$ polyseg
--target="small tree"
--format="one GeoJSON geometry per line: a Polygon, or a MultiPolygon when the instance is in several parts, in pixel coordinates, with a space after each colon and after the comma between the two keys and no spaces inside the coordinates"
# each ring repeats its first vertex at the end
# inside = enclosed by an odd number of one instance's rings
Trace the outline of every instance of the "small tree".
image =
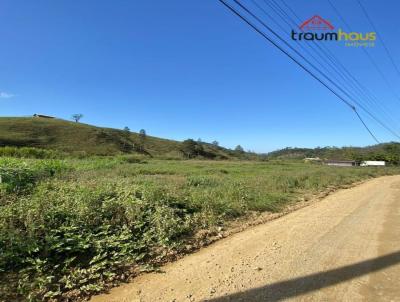
{"type": "Polygon", "coordinates": [[[79,113],[80,114],[73,114],[72,117],[73,120],[78,123],[83,117],[83,114],[79,113]]]}
{"type": "Polygon", "coordinates": [[[123,130],[124,137],[128,139],[130,136],[130,131],[129,127],[125,126],[123,130]]]}
{"type": "Polygon", "coordinates": [[[196,142],[195,149],[195,154],[196,156],[201,155],[204,153],[204,149],[202,143],[200,142],[196,142]]]}
{"type": "Polygon", "coordinates": [[[240,154],[244,153],[244,150],[242,146],[241,145],[237,145],[234,150],[235,150],[236,153],[240,154]]]}
{"type": "Polygon", "coordinates": [[[198,151],[197,148],[197,143],[192,139],[188,139],[184,141],[183,140],[181,150],[186,157],[188,158],[192,158],[196,156],[198,151]]]}
{"type": "Polygon", "coordinates": [[[125,126],[123,130],[122,135],[124,139],[123,142],[123,150],[127,152],[132,150],[132,144],[130,138],[130,131],[129,127],[125,126]]]}
{"type": "Polygon", "coordinates": [[[215,140],[212,142],[212,145],[217,146],[219,146],[219,142],[215,140]]]}
{"type": "MultiPolygon", "coordinates": [[[[126,141],[129,141],[130,139],[131,133],[131,129],[128,129],[130,128],[125,126],[123,131],[122,134],[126,141]]],[[[128,142],[124,142],[125,145],[128,142]]]]}
{"type": "Polygon", "coordinates": [[[144,151],[145,142],[147,137],[146,131],[143,129],[142,128],[139,132],[139,142],[137,147],[138,151],[144,151]]]}
{"type": "Polygon", "coordinates": [[[139,136],[145,138],[146,138],[146,133],[145,129],[141,129],[139,132],[139,136]]]}

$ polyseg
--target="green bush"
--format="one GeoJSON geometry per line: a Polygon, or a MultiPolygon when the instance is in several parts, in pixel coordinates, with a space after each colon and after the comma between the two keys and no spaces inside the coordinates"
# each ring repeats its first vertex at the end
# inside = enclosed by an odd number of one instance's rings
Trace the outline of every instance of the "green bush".
{"type": "Polygon", "coordinates": [[[20,147],[22,148],[14,147],[7,146],[5,147],[0,147],[0,157],[9,157],[24,158],[47,159],[51,159],[62,158],[63,156],[64,155],[59,152],[54,150],[49,150],[30,147],[20,147]]]}
{"type": "Polygon", "coordinates": [[[61,181],[40,184],[32,195],[20,198],[18,202],[4,207],[0,217],[0,249],[7,252],[0,255],[0,272],[18,268],[20,272],[19,292],[25,296],[31,296],[32,300],[60,297],[61,293],[78,290],[79,294],[95,292],[103,288],[105,282],[110,282],[126,265],[144,264],[146,259],[150,259],[155,249],[163,248],[167,249],[178,245],[183,235],[188,234],[193,230],[192,220],[185,210],[176,206],[176,199],[161,188],[150,185],[126,186],[116,183],[100,188],[90,189],[74,185],[66,185],[61,181]],[[16,226],[24,226],[14,233],[9,231],[16,226]]]}
{"type": "Polygon", "coordinates": [[[29,162],[30,161],[23,161],[11,158],[0,158],[0,189],[6,192],[19,192],[26,189],[32,188],[33,186],[38,180],[53,176],[66,168],[66,165],[62,162],[58,160],[45,160],[29,162]]]}

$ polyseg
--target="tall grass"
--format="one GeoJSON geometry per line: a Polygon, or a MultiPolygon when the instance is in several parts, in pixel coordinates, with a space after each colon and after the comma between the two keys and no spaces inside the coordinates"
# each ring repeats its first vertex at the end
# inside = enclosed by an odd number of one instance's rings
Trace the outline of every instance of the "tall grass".
{"type": "Polygon", "coordinates": [[[0,171],[2,178],[2,189],[0,193],[0,293],[6,301],[28,300],[33,301],[71,301],[100,291],[106,286],[144,269],[149,269],[149,265],[186,249],[199,230],[204,229],[212,231],[232,220],[253,211],[279,211],[286,205],[306,195],[320,192],[329,187],[338,187],[374,176],[399,173],[395,168],[338,168],[299,163],[277,162],[260,163],[252,162],[162,161],[131,157],[52,160],[41,160],[6,158],[0,159],[0,171]]]}
{"type": "Polygon", "coordinates": [[[65,156],[60,152],[53,150],[49,150],[31,147],[23,147],[17,148],[19,147],[4,146],[6,147],[0,147],[0,157],[9,157],[24,158],[47,159],[52,159],[61,158],[65,156]]]}

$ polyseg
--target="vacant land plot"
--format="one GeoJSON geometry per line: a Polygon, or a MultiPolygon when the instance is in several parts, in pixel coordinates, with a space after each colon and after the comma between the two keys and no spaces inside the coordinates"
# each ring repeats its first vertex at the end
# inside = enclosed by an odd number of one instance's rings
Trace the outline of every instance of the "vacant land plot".
{"type": "Polygon", "coordinates": [[[100,291],[106,287],[143,271],[154,269],[155,265],[169,259],[173,259],[175,255],[192,250],[196,243],[203,241],[234,219],[254,212],[281,211],[286,205],[333,187],[339,187],[365,179],[382,175],[398,174],[398,168],[338,168],[292,162],[260,162],[164,161],[125,156],[121,157],[77,159],[44,159],[0,158],[1,187],[0,200],[0,301],[30,300],[35,301],[71,301],[100,291]]]}

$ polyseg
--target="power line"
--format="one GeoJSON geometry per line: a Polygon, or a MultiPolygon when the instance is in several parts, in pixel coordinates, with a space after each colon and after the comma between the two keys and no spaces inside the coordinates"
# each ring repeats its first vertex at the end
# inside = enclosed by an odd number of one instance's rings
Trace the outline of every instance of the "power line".
{"type": "MultiPolygon", "coordinates": [[[[338,80],[338,78],[324,66],[324,70],[327,70],[331,77],[333,77],[337,82],[341,82],[342,86],[346,86],[348,91],[354,96],[355,95],[348,87],[350,81],[346,80],[341,71],[332,60],[326,61],[326,57],[328,57],[327,53],[314,41],[311,41],[314,43],[306,43],[318,56],[324,62],[330,67],[331,67],[333,71],[337,73],[342,80],[338,80]],[[316,48],[312,47],[315,46],[316,48]],[[318,52],[317,50],[318,47],[318,52]]],[[[297,25],[291,17],[273,0],[267,2],[267,0],[263,0],[264,3],[272,9],[275,13],[277,15],[290,27],[290,23],[285,19],[288,19],[296,27],[297,25]],[[275,5],[273,7],[272,3],[275,5]]],[[[314,60],[316,60],[320,65],[324,65],[323,64],[313,56],[314,60]]],[[[302,45],[299,41],[295,41],[302,46],[302,45]]],[[[275,19],[271,17],[272,21],[275,19]]],[[[261,10],[264,12],[266,10],[261,10]]]]}
{"type": "MultiPolygon", "coordinates": [[[[353,75],[351,73],[333,53],[322,44],[321,46],[313,40],[313,44],[307,44],[316,52],[318,51],[311,46],[316,46],[321,53],[325,55],[328,59],[329,65],[334,67],[334,69],[339,75],[347,85],[352,86],[353,89],[357,90],[358,93],[364,96],[368,104],[373,107],[376,106],[381,110],[383,115],[388,119],[395,125],[395,128],[400,129],[397,119],[393,118],[390,112],[391,112],[385,105],[384,103],[380,102],[376,96],[370,92],[370,90],[360,83],[358,79],[353,75]],[[333,64],[332,66],[330,62],[333,64]]],[[[280,11],[291,21],[292,25],[297,26],[296,22],[293,19],[289,14],[284,11],[275,0],[271,0],[280,11]]],[[[300,18],[292,8],[287,4],[285,0],[280,0],[292,14],[297,18],[298,22],[302,22],[300,18]]],[[[265,3],[281,17],[290,28],[290,24],[288,24],[282,15],[278,13],[276,9],[270,5],[264,0],[265,3]]],[[[394,135],[397,137],[399,136],[396,134],[394,135]]]]}
{"type": "Polygon", "coordinates": [[[246,23],[258,33],[277,48],[305,71],[330,91],[355,112],[357,116],[376,142],[379,143],[375,136],[367,126],[361,117],[357,112],[356,107],[346,100],[330,87],[311,71],[280,46],[252,23],[243,16],[230,5],[223,0],[219,0],[222,4],[246,23]]]}
{"type": "Polygon", "coordinates": [[[345,91],[334,82],[323,72],[313,64],[298,51],[294,48],[270,27],[264,22],[250,11],[243,5],[237,0],[232,0],[261,24],[270,32],[283,43],[293,51],[313,68],[317,71],[327,80],[344,94],[355,103],[357,102],[345,91]]]}
{"type": "MultiPolygon", "coordinates": [[[[368,52],[365,48],[362,48],[364,53],[365,53],[371,63],[382,78],[388,87],[394,97],[399,101],[400,101],[400,97],[399,96],[394,89],[387,78],[371,55],[368,52]]],[[[350,31],[353,31],[351,27],[346,21],[339,11],[334,5],[331,0],[327,0],[330,5],[335,12],[339,17],[341,20],[350,31]]]]}
{"type": "Polygon", "coordinates": [[[369,133],[379,145],[380,142],[378,140],[366,124],[359,114],[356,109],[354,111],[356,115],[361,122],[367,130],[369,133]]]}
{"type": "Polygon", "coordinates": [[[293,51],[304,60],[311,66],[316,70],[327,80],[333,85],[347,97],[360,107],[365,112],[383,127],[391,133],[397,137],[400,138],[396,133],[375,116],[372,113],[356,100],[350,96],[350,95],[334,82],[324,73],[316,67],[306,58],[289,44],[280,36],[272,29],[249,10],[237,0],[232,0],[251,16],[266,28],[276,37],[293,51]]]}
{"type": "MultiPolygon", "coordinates": [[[[290,23],[285,19],[288,19],[292,22],[294,26],[297,26],[293,20],[291,20],[289,15],[274,1],[267,2],[267,0],[263,0],[264,3],[274,11],[276,15],[278,15],[290,28],[290,23]],[[274,3],[275,7],[271,4],[274,3]]],[[[313,44],[306,43],[318,56],[323,61],[325,61],[343,80],[343,76],[340,73],[335,64],[331,64],[331,62],[326,62],[323,51],[316,42],[312,40],[313,44]],[[312,46],[315,46],[319,48],[319,51],[315,50],[317,49],[312,46]]],[[[344,81],[338,80],[334,74],[330,73],[330,71],[317,59],[313,56],[311,57],[320,64],[331,76],[335,78],[336,81],[341,81],[343,86],[346,86],[347,84],[345,80],[344,81]]],[[[303,49],[304,49],[300,41],[295,40],[299,46],[303,49]]],[[[260,8],[264,13],[265,14],[266,13],[265,9],[260,8]]],[[[274,21],[275,19],[272,17],[269,18],[274,21]]],[[[309,53],[308,50],[307,53],[309,53]]]]}
{"type": "MultiPolygon", "coordinates": [[[[326,56],[326,58],[330,61],[326,61],[331,68],[343,78],[343,74],[342,76],[341,71],[336,65],[336,64],[331,58],[328,54],[328,50],[322,45],[321,46],[313,40],[312,39],[311,44],[307,43],[310,47],[316,53],[324,60],[325,60],[324,56],[326,56]]],[[[286,24],[290,27],[289,21],[288,23],[285,19],[285,18],[289,20],[295,28],[297,25],[295,21],[290,16],[275,0],[263,0],[275,13],[281,17],[286,24]],[[271,4],[272,2],[274,6],[271,4]]],[[[301,22],[300,18],[296,15],[299,22],[301,22]]],[[[283,2],[287,7],[287,4],[282,0],[282,4],[283,2]]],[[[291,11],[294,13],[292,10],[291,11]]]]}
{"type": "MultiPolygon", "coordinates": [[[[323,68],[325,72],[330,73],[329,69],[317,58],[299,41],[295,39],[296,44],[308,55],[323,68]]],[[[280,28],[282,32],[286,32],[286,30],[279,22],[262,7],[254,0],[250,1],[271,20],[276,26],[280,28]]],[[[333,75],[334,78],[337,82],[338,80],[335,75],[333,75]]],[[[323,62],[324,61],[324,57],[321,57],[323,62]]],[[[275,12],[276,14],[276,11],[271,7],[275,12]]],[[[319,52],[317,54],[320,56],[319,52]]]]}
{"type": "MultiPolygon", "coordinates": [[[[270,27],[264,22],[250,11],[243,5],[237,0],[232,0],[239,6],[261,24],[270,32],[283,43],[293,51],[319,73],[327,80],[344,94],[349,98],[351,99],[351,96],[347,95],[349,94],[341,88],[329,78],[329,77],[313,64],[298,51],[294,48],[270,27]]],[[[354,109],[354,105],[347,101],[343,99],[344,102],[353,109],[354,109]]],[[[354,99],[353,102],[357,102],[354,99]]]]}
{"type": "MultiPolygon", "coordinates": [[[[399,69],[392,56],[382,37],[381,33],[379,33],[380,40],[382,44],[391,63],[396,71],[398,76],[400,77],[400,73],[399,69]]],[[[374,23],[368,13],[366,9],[362,4],[360,0],[357,0],[358,3],[367,19],[370,24],[376,33],[378,33],[378,31],[374,23]]]]}
{"type": "MultiPolygon", "coordinates": [[[[379,101],[375,95],[374,95],[351,74],[348,70],[334,54],[322,44],[320,45],[312,40],[313,44],[307,44],[316,52],[317,50],[311,46],[316,46],[328,59],[333,65],[335,71],[339,73],[340,77],[344,80],[345,83],[350,85],[362,95],[364,96],[366,101],[369,101],[370,106],[378,106],[378,108],[382,110],[383,115],[385,115],[396,127],[398,131],[399,125],[397,120],[393,118],[389,111],[383,103],[379,101]]],[[[297,26],[296,22],[279,5],[275,0],[271,0],[290,21],[291,21],[292,25],[297,26]]],[[[302,21],[293,9],[287,4],[285,0],[280,0],[292,14],[297,18],[298,22],[302,21]]],[[[286,21],[283,16],[279,14],[282,19],[290,26],[286,21]]],[[[278,14],[275,8],[270,5],[269,6],[278,14]]],[[[268,6],[267,0],[263,0],[268,6]]],[[[331,64],[328,65],[332,66],[331,64]]]]}

